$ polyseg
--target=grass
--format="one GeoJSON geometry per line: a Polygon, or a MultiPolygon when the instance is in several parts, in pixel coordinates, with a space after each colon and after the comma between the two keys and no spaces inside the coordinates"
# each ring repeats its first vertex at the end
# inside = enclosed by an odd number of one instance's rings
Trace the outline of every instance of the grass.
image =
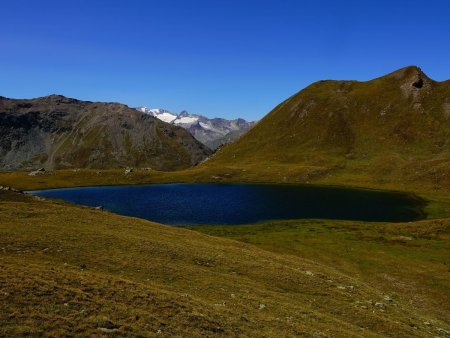
{"type": "Polygon", "coordinates": [[[335,268],[342,272],[370,285],[376,285],[387,294],[406,299],[412,304],[438,316],[450,322],[450,284],[449,280],[450,266],[450,220],[425,221],[399,224],[320,220],[294,220],[292,221],[275,221],[249,225],[235,226],[197,226],[191,228],[210,235],[235,239],[274,252],[310,259],[335,268]]]}
{"type": "MultiPolygon", "coordinates": [[[[439,328],[448,328],[448,280],[436,274],[442,257],[446,255],[448,228],[444,227],[434,239],[423,243],[430,253],[411,260],[404,273],[391,273],[393,263],[388,260],[384,280],[399,279],[398,287],[364,278],[355,272],[364,264],[354,263],[348,253],[335,257],[333,263],[329,261],[340,247],[330,244],[335,233],[339,234],[335,240],[346,238],[347,226],[358,228],[357,224],[342,222],[342,231],[332,231],[328,241],[321,242],[318,237],[314,246],[308,229],[314,229],[318,236],[326,236],[324,228],[312,221],[310,228],[288,222],[274,226],[268,224],[249,227],[209,228],[215,231],[214,237],[191,230],[169,227],[154,223],[54,201],[43,201],[33,197],[10,192],[0,192],[0,265],[2,309],[0,313],[0,336],[32,335],[99,335],[106,334],[142,336],[160,333],[164,336],[199,336],[203,335],[246,336],[358,336],[371,337],[391,335],[404,336],[436,335],[439,328]],[[431,288],[401,285],[402,278],[421,275],[416,261],[434,261],[426,267],[432,276],[431,288]],[[235,232],[234,240],[215,237],[227,234],[227,228],[235,232]],[[315,246],[322,255],[307,257],[314,251],[300,249],[315,246]],[[413,299],[406,291],[418,290],[413,299]],[[388,295],[393,301],[384,300],[388,295]]],[[[401,256],[402,248],[391,252],[401,256]]],[[[368,273],[375,271],[369,264],[368,273]]],[[[377,249],[384,244],[374,244],[377,249]]]]}

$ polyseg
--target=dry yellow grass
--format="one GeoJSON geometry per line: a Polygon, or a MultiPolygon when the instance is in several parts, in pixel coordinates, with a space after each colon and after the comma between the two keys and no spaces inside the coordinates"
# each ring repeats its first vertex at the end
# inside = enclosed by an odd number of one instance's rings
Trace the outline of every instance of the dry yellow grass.
{"type": "Polygon", "coordinates": [[[399,297],[387,302],[383,288],[363,282],[332,267],[296,255],[271,252],[237,241],[213,237],[189,230],[170,227],[141,220],[52,201],[41,201],[33,197],[9,192],[0,192],[0,276],[1,286],[0,336],[31,335],[99,335],[113,333],[117,335],[151,336],[159,333],[163,336],[315,336],[420,336],[438,334],[437,329],[446,326],[443,321],[426,310],[414,307],[409,300],[399,297]]]}

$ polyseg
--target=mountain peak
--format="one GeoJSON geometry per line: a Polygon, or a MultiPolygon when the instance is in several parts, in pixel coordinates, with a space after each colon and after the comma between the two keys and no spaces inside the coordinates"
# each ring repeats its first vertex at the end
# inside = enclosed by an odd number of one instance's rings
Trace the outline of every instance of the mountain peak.
{"type": "Polygon", "coordinates": [[[63,95],[57,94],[51,94],[49,95],[37,98],[35,99],[38,100],[54,103],[69,103],[80,102],[76,99],[70,98],[63,95]]]}
{"type": "Polygon", "coordinates": [[[399,80],[415,78],[425,80],[432,81],[422,70],[420,67],[413,65],[405,67],[399,69],[384,76],[382,77],[386,78],[390,78],[399,79],[399,80]]]}

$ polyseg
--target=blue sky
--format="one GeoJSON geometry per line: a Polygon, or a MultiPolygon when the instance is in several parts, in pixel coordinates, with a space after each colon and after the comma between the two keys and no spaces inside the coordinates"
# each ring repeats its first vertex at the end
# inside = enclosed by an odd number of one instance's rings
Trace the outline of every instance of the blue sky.
{"type": "Polygon", "coordinates": [[[259,119],[280,102],[312,82],[322,79],[347,79],[368,80],[407,65],[419,65],[432,79],[443,80],[450,78],[450,1],[349,1],[239,0],[83,1],[48,1],[0,0],[0,95],[17,98],[29,98],[56,93],[87,100],[121,102],[132,106],[145,105],[164,108],[177,112],[184,109],[209,116],[236,117],[259,119]]]}

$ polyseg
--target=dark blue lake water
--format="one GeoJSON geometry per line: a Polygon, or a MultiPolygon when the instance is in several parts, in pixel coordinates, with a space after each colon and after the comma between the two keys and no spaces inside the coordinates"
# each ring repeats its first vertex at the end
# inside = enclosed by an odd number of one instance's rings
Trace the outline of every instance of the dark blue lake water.
{"type": "Polygon", "coordinates": [[[120,214],[137,217],[172,225],[223,224],[243,224],[269,220],[316,218],[332,219],[399,222],[416,220],[424,217],[423,211],[424,201],[412,195],[398,193],[328,187],[291,185],[231,184],[163,184],[159,185],[88,187],[47,190],[30,192],[43,197],[61,199],[73,203],[91,206],[102,206],[107,210],[120,214]]]}

